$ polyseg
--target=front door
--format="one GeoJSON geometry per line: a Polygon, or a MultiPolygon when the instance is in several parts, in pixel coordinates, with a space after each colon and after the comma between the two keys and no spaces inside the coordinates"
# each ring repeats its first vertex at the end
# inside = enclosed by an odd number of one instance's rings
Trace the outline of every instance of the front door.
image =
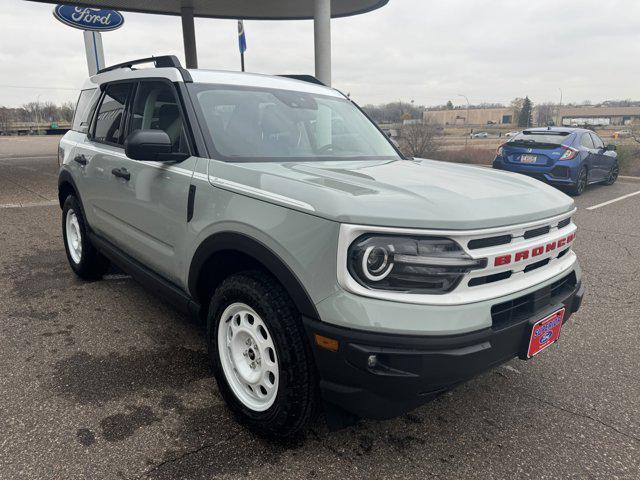
{"type": "MultiPolygon", "coordinates": [[[[196,158],[191,156],[182,162],[135,161],[123,155],[119,162],[121,168],[126,170],[129,179],[114,179],[119,185],[120,197],[114,215],[121,221],[126,239],[126,251],[133,257],[180,286],[183,266],[180,261],[184,254],[184,242],[187,225],[187,205],[190,185],[196,158]]],[[[172,83],[161,80],[145,80],[139,82],[129,110],[126,133],[139,129],[163,129],[172,140],[174,152],[190,153],[183,120],[183,112],[172,83]]]]}

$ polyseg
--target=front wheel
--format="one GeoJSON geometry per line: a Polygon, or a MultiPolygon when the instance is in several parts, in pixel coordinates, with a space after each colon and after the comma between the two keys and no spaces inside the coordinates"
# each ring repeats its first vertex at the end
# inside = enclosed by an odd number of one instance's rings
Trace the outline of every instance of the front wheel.
{"type": "Polygon", "coordinates": [[[586,188],[588,181],[588,173],[586,167],[582,167],[579,172],[577,178],[576,183],[569,188],[569,193],[574,196],[579,196],[583,193],[586,188]]]}
{"type": "Polygon", "coordinates": [[[303,430],[313,418],[317,405],[317,382],[314,362],[301,322],[300,314],[288,294],[275,278],[262,272],[249,271],[230,276],[216,290],[210,305],[207,323],[207,336],[210,359],[220,392],[224,399],[239,421],[256,432],[271,436],[283,437],[295,434],[303,430]]]}
{"type": "Polygon", "coordinates": [[[616,181],[618,177],[619,173],[619,166],[616,162],[610,171],[608,176],[606,180],[602,183],[605,185],[613,185],[616,181]]]}

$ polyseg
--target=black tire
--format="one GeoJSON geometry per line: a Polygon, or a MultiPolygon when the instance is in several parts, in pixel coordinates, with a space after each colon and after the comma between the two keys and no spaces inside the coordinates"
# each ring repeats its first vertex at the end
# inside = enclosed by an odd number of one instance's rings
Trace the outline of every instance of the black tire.
{"type": "Polygon", "coordinates": [[[587,186],[588,182],[588,173],[587,168],[583,166],[580,170],[577,177],[576,183],[570,187],[569,186],[568,192],[573,196],[579,196],[583,193],[587,186]]]}
{"type": "Polygon", "coordinates": [[[313,358],[301,321],[301,315],[286,291],[274,277],[260,271],[247,271],[230,276],[216,290],[210,304],[207,321],[207,338],[210,360],[220,393],[239,422],[259,434],[270,437],[285,437],[301,433],[317,414],[318,398],[317,375],[313,358]],[[224,372],[218,345],[218,330],[224,310],[231,305],[239,302],[248,305],[258,314],[266,325],[272,338],[276,350],[279,373],[279,381],[274,403],[265,411],[256,411],[246,406],[234,393],[224,372]]]}
{"type": "Polygon", "coordinates": [[[619,173],[619,166],[617,162],[616,162],[609,173],[609,174],[606,180],[601,183],[608,186],[609,186],[614,184],[616,181],[618,177],[619,173]]]}
{"type": "Polygon", "coordinates": [[[62,230],[65,249],[68,261],[73,271],[81,278],[87,280],[94,280],[99,279],[105,274],[109,267],[109,260],[97,251],[90,241],[87,232],[86,222],[84,218],[83,211],[78,201],[75,196],[69,195],[65,200],[62,213],[62,230]],[[79,233],[81,248],[81,252],[79,259],[74,257],[71,252],[66,228],[67,218],[71,214],[75,215],[79,229],[79,233]]]}

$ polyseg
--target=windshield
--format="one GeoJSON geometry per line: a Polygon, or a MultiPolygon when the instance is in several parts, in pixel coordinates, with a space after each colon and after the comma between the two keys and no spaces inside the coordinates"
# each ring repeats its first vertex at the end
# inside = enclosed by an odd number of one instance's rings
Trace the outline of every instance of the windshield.
{"type": "Polygon", "coordinates": [[[250,161],[323,160],[396,159],[400,157],[389,141],[361,111],[347,99],[295,91],[219,85],[191,84],[195,91],[196,107],[207,128],[211,143],[217,154],[224,159],[232,161],[250,161]]]}
{"type": "Polygon", "coordinates": [[[554,131],[543,131],[524,131],[513,137],[508,143],[512,145],[528,145],[545,146],[553,148],[562,145],[571,133],[572,132],[567,132],[559,131],[555,132],[554,131]]]}

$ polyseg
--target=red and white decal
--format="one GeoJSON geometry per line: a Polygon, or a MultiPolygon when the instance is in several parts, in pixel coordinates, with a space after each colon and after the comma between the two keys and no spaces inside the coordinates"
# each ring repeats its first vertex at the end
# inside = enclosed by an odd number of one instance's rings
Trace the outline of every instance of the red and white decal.
{"type": "Polygon", "coordinates": [[[494,266],[501,266],[516,263],[542,255],[542,254],[551,252],[569,245],[575,238],[576,234],[574,232],[560,239],[556,240],[511,254],[500,255],[494,258],[494,266]]]}

